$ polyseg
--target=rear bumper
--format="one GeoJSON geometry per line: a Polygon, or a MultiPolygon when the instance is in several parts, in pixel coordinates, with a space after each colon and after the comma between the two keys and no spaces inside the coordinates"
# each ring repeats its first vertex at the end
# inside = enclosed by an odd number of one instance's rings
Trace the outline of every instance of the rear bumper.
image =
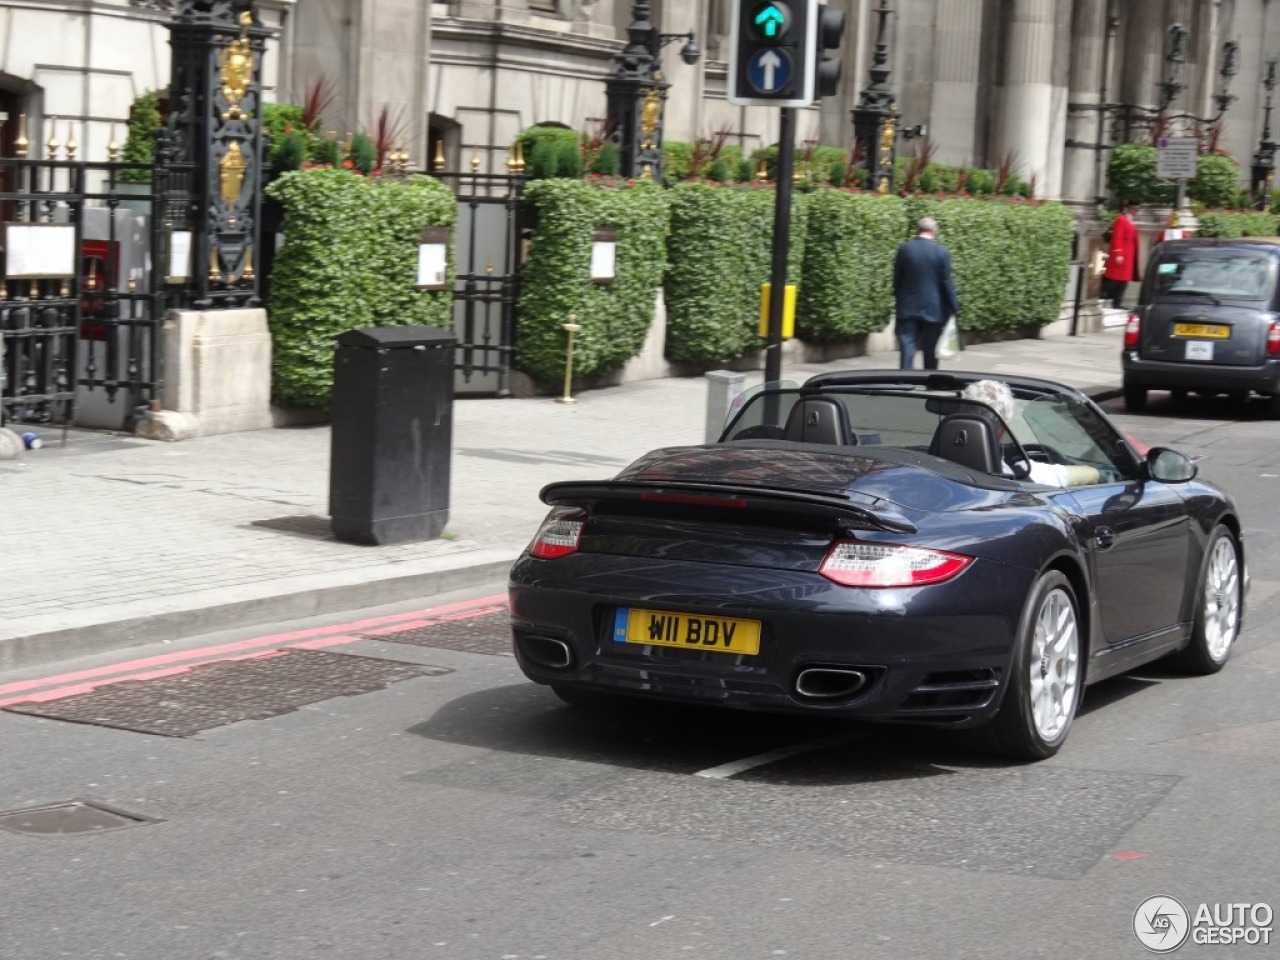
{"type": "Polygon", "coordinates": [[[1250,390],[1262,393],[1280,393],[1280,359],[1268,361],[1260,366],[1233,366],[1144,360],[1137,356],[1136,351],[1125,349],[1122,353],[1122,363],[1126,385],[1155,389],[1181,389],[1250,390]]]}
{"type": "Polygon", "coordinates": [[[590,574],[579,577],[565,561],[520,560],[512,573],[511,602],[515,653],[521,669],[530,680],[646,697],[756,710],[947,725],[975,723],[992,716],[999,707],[1022,607],[1033,574],[981,561],[952,583],[903,591],[859,591],[834,585],[817,574],[763,570],[758,584],[749,583],[751,571],[733,570],[738,589],[722,592],[728,570],[709,564],[702,584],[666,582],[674,568],[661,562],[594,556],[590,574]],[[616,610],[624,606],[760,620],[762,627],[761,653],[752,657],[618,642],[610,634],[616,610]],[[855,694],[828,700],[804,696],[796,686],[801,672],[817,668],[860,671],[868,680],[855,694]],[[573,652],[568,665],[552,667],[538,656],[540,637],[561,641],[573,652]],[[611,584],[607,591],[593,591],[592,581],[611,584]]]}

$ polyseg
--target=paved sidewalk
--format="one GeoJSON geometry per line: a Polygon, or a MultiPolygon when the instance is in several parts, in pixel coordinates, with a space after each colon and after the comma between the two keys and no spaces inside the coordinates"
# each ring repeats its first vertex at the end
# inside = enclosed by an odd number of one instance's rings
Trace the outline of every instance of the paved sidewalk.
{"type": "MultiPolygon", "coordinates": [[[[74,431],[66,448],[59,445],[61,431],[41,428],[45,445],[15,461],[0,461],[0,558],[0,671],[162,639],[429,596],[473,583],[499,582],[546,512],[537,491],[554,480],[603,478],[655,446],[703,443],[707,388],[703,378],[673,378],[587,392],[571,407],[546,399],[462,400],[456,403],[450,517],[445,539],[376,549],[339,543],[327,535],[329,429],[322,427],[280,429],[165,444],[119,435],[74,431]]],[[[973,346],[945,366],[1000,375],[1027,375],[1059,380],[1100,396],[1118,392],[1120,331],[973,346]]],[[[827,364],[784,368],[784,377],[800,381],[826,369],[893,367],[897,355],[881,354],[827,364]]],[[[761,381],[761,373],[746,374],[748,385],[761,381]]]]}

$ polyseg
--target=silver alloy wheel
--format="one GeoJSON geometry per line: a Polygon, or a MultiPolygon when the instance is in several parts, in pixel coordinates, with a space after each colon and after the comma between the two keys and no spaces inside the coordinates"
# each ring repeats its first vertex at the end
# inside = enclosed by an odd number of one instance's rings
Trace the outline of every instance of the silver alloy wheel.
{"type": "Polygon", "coordinates": [[[1233,540],[1230,536],[1222,536],[1216,541],[1210,558],[1203,585],[1204,597],[1203,622],[1206,651],[1214,663],[1221,663],[1226,657],[1238,631],[1240,608],[1240,582],[1238,560],[1233,540]]]}
{"type": "Polygon", "coordinates": [[[1051,743],[1063,735],[1074,714],[1079,682],[1079,633],[1074,607],[1068,594],[1060,588],[1053,590],[1045,596],[1036,615],[1031,654],[1029,658],[1031,714],[1038,734],[1045,741],[1051,743]]]}

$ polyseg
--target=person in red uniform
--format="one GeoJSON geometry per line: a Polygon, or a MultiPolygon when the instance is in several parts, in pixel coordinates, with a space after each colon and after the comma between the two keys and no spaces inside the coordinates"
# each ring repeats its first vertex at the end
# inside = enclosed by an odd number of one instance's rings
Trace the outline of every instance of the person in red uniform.
{"type": "Polygon", "coordinates": [[[1140,279],[1138,264],[1139,251],[1137,230],[1132,218],[1136,211],[1136,205],[1128,204],[1114,222],[1102,287],[1102,298],[1111,300],[1116,306],[1120,306],[1128,284],[1140,279]]]}

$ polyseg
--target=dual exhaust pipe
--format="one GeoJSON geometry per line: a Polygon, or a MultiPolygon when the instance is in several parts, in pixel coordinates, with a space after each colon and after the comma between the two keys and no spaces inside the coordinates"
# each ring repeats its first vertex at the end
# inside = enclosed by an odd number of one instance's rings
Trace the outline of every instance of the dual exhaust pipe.
{"type": "MultiPolygon", "coordinates": [[[[799,671],[794,684],[795,694],[803,699],[834,702],[851,699],[867,687],[871,679],[866,672],[854,668],[810,667],[799,671]]],[[[573,650],[567,642],[557,638],[538,635],[525,635],[518,639],[521,654],[532,663],[551,670],[566,670],[574,664],[573,650]]]]}

